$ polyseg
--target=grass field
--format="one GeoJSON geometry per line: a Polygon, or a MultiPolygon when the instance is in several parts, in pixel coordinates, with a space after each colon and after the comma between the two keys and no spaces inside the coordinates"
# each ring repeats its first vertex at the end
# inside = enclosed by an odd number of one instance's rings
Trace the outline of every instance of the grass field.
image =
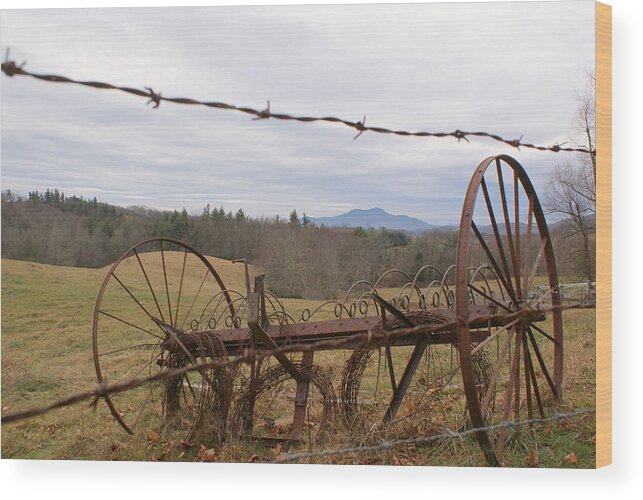
{"type": "MultiPolygon", "coordinates": [[[[2,260],[2,413],[51,402],[66,395],[96,387],[96,377],[92,357],[92,316],[97,293],[107,270],[60,267],[10,260],[2,260]]],[[[2,458],[117,460],[256,461],[272,460],[284,450],[279,446],[265,446],[254,441],[230,440],[220,447],[208,442],[183,443],[181,436],[162,426],[159,421],[143,418],[141,431],[131,437],[121,429],[103,403],[94,407],[82,404],[54,411],[40,417],[2,426],[2,458]]],[[[593,414],[583,417],[535,427],[524,439],[507,450],[506,463],[513,466],[594,467],[595,454],[593,414]]],[[[405,403],[394,436],[409,436],[435,433],[447,428],[456,429],[465,414],[461,391],[448,387],[434,396],[435,366],[452,367],[453,355],[448,346],[433,354],[432,370],[420,371],[405,403]]],[[[594,407],[595,349],[594,311],[567,311],[564,315],[565,339],[565,400],[561,411],[594,407]]],[[[416,445],[397,447],[384,453],[350,454],[311,460],[326,463],[371,463],[405,465],[485,465],[484,459],[474,438],[446,440],[423,446],[416,445]]],[[[292,411],[293,385],[285,384],[258,402],[256,431],[273,435],[289,424],[283,413],[292,411]]],[[[311,410],[307,426],[308,446],[335,448],[368,441],[365,435],[347,431],[336,421],[331,432],[312,438],[318,424],[315,420],[319,410],[311,410]]],[[[369,397],[364,406],[379,403],[387,397],[387,377],[378,375],[381,359],[374,354],[366,369],[362,389],[369,397]]],[[[210,259],[227,287],[241,290],[245,289],[243,266],[218,259],[210,259]]],[[[326,352],[317,355],[315,362],[329,370],[336,389],[348,352],[326,352]]],[[[304,306],[313,309],[320,302],[285,299],[284,304],[288,313],[297,319],[304,306]]],[[[134,315],[137,307],[122,293],[113,295],[110,311],[131,308],[134,315]]],[[[394,362],[400,371],[410,351],[409,347],[396,350],[394,362]]],[[[143,393],[122,396],[126,405],[135,406],[143,393]]],[[[168,269],[180,269],[179,258],[168,252],[168,269]]],[[[198,286],[198,276],[186,276],[184,287],[198,286]]],[[[313,408],[320,405],[314,389],[311,398],[313,408]]],[[[143,285],[137,290],[145,296],[143,285]]]]}

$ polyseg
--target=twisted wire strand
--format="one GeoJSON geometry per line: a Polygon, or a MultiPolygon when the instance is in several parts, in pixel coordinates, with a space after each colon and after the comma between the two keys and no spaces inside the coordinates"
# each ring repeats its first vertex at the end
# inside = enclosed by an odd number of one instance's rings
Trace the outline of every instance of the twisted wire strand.
{"type": "Polygon", "coordinates": [[[320,122],[339,124],[353,129],[359,132],[353,137],[353,141],[366,132],[404,136],[444,138],[449,137],[469,142],[469,137],[477,137],[490,139],[518,149],[525,148],[542,151],[559,152],[574,152],[588,154],[595,156],[597,150],[584,147],[564,147],[565,143],[549,145],[538,145],[523,141],[522,135],[517,139],[506,139],[497,134],[484,131],[465,131],[458,129],[448,132],[396,130],[391,128],[371,126],[366,126],[366,116],[360,121],[353,121],[333,116],[304,116],[272,112],[269,100],[265,109],[261,110],[245,106],[240,106],[218,101],[204,101],[186,97],[165,97],[160,92],[156,92],[150,87],[146,86],[144,90],[97,81],[84,81],[54,74],[44,74],[31,72],[24,69],[25,62],[19,65],[13,60],[8,60],[8,54],[1,66],[1,71],[9,77],[20,76],[26,76],[43,81],[73,84],[104,90],[114,90],[149,99],[146,104],[152,104],[154,108],[158,108],[162,102],[167,102],[185,105],[194,105],[239,112],[253,116],[253,120],[272,119],[305,123],[320,122]]]}
{"type": "Polygon", "coordinates": [[[546,423],[571,418],[575,418],[596,412],[594,408],[585,408],[580,410],[567,413],[557,413],[548,417],[507,421],[492,425],[467,429],[459,432],[452,431],[447,433],[390,440],[386,440],[374,445],[327,449],[307,452],[289,453],[283,455],[267,463],[281,463],[294,462],[311,458],[317,458],[354,453],[363,453],[383,451],[402,445],[423,444],[446,439],[460,439],[480,431],[492,431],[507,428],[514,428],[525,425],[546,423]]]}

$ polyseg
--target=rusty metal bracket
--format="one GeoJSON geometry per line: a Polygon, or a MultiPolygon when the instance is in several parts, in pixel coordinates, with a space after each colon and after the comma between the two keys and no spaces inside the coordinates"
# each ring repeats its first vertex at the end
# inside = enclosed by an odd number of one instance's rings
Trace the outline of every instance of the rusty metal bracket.
{"type": "MultiPolygon", "coordinates": [[[[262,325],[261,308],[261,298],[259,292],[251,292],[248,296],[248,316],[247,323],[256,340],[269,349],[278,349],[278,345],[274,341],[267,333],[262,325]]],[[[289,374],[298,382],[307,380],[306,378],[283,352],[277,352],[274,356],[289,374]]]]}

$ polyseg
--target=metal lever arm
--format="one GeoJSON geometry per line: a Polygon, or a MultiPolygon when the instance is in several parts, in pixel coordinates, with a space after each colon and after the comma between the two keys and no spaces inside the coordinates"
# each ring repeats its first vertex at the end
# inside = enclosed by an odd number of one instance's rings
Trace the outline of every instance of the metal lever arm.
{"type": "MultiPolygon", "coordinates": [[[[260,342],[266,347],[270,349],[278,349],[277,345],[264,329],[261,324],[260,305],[260,294],[257,292],[251,292],[248,297],[248,325],[256,340],[260,342]]],[[[307,380],[306,378],[283,352],[278,352],[273,355],[289,374],[298,382],[307,380]]]]}

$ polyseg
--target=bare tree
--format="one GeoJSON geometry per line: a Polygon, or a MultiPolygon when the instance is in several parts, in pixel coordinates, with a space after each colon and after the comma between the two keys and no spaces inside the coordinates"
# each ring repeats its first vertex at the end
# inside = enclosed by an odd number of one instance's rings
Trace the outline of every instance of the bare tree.
{"type": "Polygon", "coordinates": [[[594,152],[595,144],[595,76],[591,74],[585,93],[578,97],[578,107],[576,121],[576,131],[581,137],[580,144],[593,153],[589,154],[578,153],[574,159],[555,164],[546,198],[547,214],[553,214],[562,219],[560,226],[562,230],[556,248],[571,261],[568,269],[580,268],[587,281],[593,281],[595,276],[595,252],[593,238],[595,231],[596,201],[596,161],[594,152]]]}
{"type": "Polygon", "coordinates": [[[578,146],[585,146],[591,153],[588,155],[582,155],[585,159],[589,156],[589,160],[591,164],[594,186],[596,183],[596,155],[595,151],[596,107],[595,99],[596,85],[596,78],[593,73],[589,73],[587,85],[584,93],[578,97],[579,107],[578,105],[576,121],[577,130],[581,135],[582,141],[578,146]]]}

